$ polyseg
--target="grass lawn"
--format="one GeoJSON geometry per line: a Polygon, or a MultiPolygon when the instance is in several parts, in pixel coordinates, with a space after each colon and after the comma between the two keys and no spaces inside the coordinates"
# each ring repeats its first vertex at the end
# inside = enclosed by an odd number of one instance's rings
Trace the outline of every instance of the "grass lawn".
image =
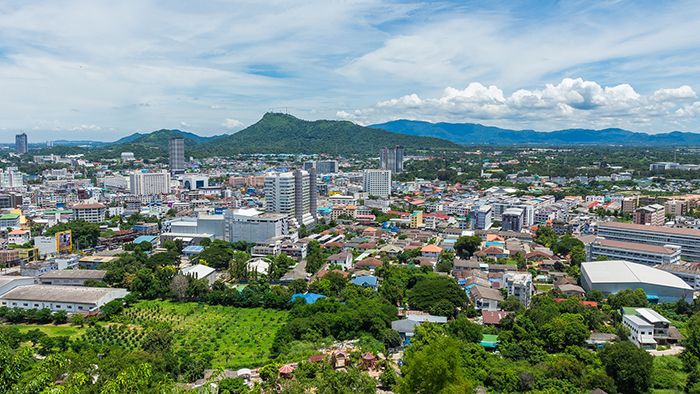
{"type": "Polygon", "coordinates": [[[43,332],[48,336],[52,337],[59,336],[68,336],[72,339],[75,339],[84,333],[85,328],[81,328],[79,327],[66,324],[62,325],[58,325],[48,324],[44,325],[34,324],[10,324],[18,328],[19,328],[20,332],[25,333],[33,329],[38,329],[43,332]]]}
{"type": "Polygon", "coordinates": [[[207,352],[213,356],[212,363],[213,368],[225,367],[235,369],[245,367],[255,367],[265,365],[270,360],[270,349],[277,331],[287,320],[288,312],[261,308],[240,308],[192,303],[177,303],[166,301],[143,301],[124,311],[117,320],[126,324],[145,327],[159,323],[167,323],[172,329],[174,340],[174,350],[184,349],[193,353],[207,352]]]}

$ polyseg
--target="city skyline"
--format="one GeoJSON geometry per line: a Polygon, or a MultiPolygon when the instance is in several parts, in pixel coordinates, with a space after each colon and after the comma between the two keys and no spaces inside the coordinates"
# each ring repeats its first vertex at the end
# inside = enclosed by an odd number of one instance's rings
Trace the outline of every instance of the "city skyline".
{"type": "Polygon", "coordinates": [[[675,130],[700,131],[698,91],[700,33],[698,3],[609,2],[605,3],[572,2],[556,3],[528,2],[517,5],[502,2],[474,3],[452,2],[435,3],[372,1],[353,3],[201,4],[189,5],[144,1],[105,5],[92,2],[33,2],[5,2],[0,19],[0,78],[5,90],[0,108],[2,141],[21,131],[32,135],[34,141],[65,139],[109,140],[138,131],[175,128],[211,135],[234,132],[257,121],[263,113],[274,109],[308,119],[347,119],[364,125],[401,118],[456,122],[475,122],[507,128],[548,130],[571,127],[601,128],[620,127],[636,131],[659,132],[675,130]]]}

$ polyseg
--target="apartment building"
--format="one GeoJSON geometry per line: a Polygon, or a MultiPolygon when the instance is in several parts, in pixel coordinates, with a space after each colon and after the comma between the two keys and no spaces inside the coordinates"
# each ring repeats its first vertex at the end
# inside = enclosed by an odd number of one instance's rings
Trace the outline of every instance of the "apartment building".
{"type": "Polygon", "coordinates": [[[507,291],[509,296],[515,296],[525,307],[529,306],[534,290],[532,280],[532,276],[530,273],[510,272],[506,272],[503,276],[503,284],[507,291]]]}
{"type": "Polygon", "coordinates": [[[171,177],[169,173],[165,172],[145,172],[135,171],[130,176],[130,193],[137,196],[151,196],[171,193],[170,192],[170,185],[171,177]]]}
{"type": "Polygon", "coordinates": [[[363,181],[364,191],[368,193],[369,195],[384,198],[388,198],[391,193],[391,170],[386,170],[368,169],[363,171],[363,181]]]}
{"type": "Polygon", "coordinates": [[[299,226],[303,224],[310,224],[314,222],[317,212],[316,172],[313,168],[309,171],[301,170],[296,170],[292,172],[273,173],[266,176],[264,189],[265,193],[265,208],[267,212],[288,215],[290,219],[294,220],[294,225],[299,226]]]}
{"type": "Polygon", "coordinates": [[[77,204],[72,207],[73,214],[72,219],[75,220],[80,220],[93,223],[100,223],[104,221],[106,216],[107,208],[104,204],[98,203],[91,203],[87,204],[77,204]]]}
{"type": "Polygon", "coordinates": [[[665,221],[665,207],[659,204],[653,204],[637,208],[634,212],[634,223],[637,224],[643,225],[662,226],[665,221]]]}

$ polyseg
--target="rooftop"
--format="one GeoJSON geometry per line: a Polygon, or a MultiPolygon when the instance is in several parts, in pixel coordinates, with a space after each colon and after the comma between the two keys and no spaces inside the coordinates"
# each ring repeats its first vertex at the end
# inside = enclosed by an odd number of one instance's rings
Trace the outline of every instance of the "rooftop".
{"type": "Polygon", "coordinates": [[[126,294],[126,289],[86,287],[47,285],[26,285],[19,286],[3,295],[0,299],[24,300],[31,301],[61,302],[91,304],[99,302],[102,298],[115,292],[121,292],[126,294]]]}
{"type": "Polygon", "coordinates": [[[581,269],[582,275],[586,275],[592,282],[599,283],[650,283],[662,286],[691,290],[693,289],[680,278],[668,272],[640,264],[633,263],[622,260],[609,260],[611,261],[589,262],[585,262],[581,264],[581,269]]]}
{"type": "Polygon", "coordinates": [[[594,241],[592,245],[599,245],[605,247],[625,250],[646,252],[650,253],[665,254],[671,254],[678,253],[680,249],[676,248],[632,242],[619,241],[600,238],[594,241]]]}
{"type": "Polygon", "coordinates": [[[103,279],[107,272],[103,270],[54,270],[45,273],[40,276],[43,279],[66,279],[70,278],[79,279],[94,279],[99,280],[103,279]]]}
{"type": "Polygon", "coordinates": [[[700,237],[700,230],[685,228],[674,228],[662,226],[657,226],[641,225],[629,223],[613,222],[602,222],[597,224],[599,229],[606,227],[610,228],[634,230],[639,231],[665,233],[663,234],[682,235],[696,237],[700,237]]]}

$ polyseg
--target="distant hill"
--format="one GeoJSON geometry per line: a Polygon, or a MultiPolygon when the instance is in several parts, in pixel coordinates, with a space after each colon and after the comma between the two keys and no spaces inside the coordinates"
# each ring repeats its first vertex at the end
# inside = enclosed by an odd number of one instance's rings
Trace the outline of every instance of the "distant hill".
{"type": "Polygon", "coordinates": [[[384,146],[402,145],[409,151],[460,149],[457,144],[438,138],[405,135],[361,126],[351,122],[328,120],[308,121],[299,119],[291,115],[276,113],[266,113],[258,122],[234,134],[221,136],[201,144],[194,149],[217,155],[224,155],[242,153],[300,153],[355,154],[378,154],[380,148],[384,146]]]}
{"type": "Polygon", "coordinates": [[[368,127],[409,135],[420,136],[427,136],[441,138],[460,144],[482,144],[505,145],[533,144],[546,145],[646,145],[700,145],[700,133],[675,131],[667,133],[653,134],[635,132],[617,128],[611,128],[599,130],[585,129],[568,129],[546,132],[531,130],[512,130],[472,123],[432,123],[423,121],[405,120],[398,120],[385,123],[372,125],[368,127]]]}
{"type": "Polygon", "coordinates": [[[173,129],[162,129],[148,133],[134,133],[128,136],[122,138],[110,144],[111,145],[119,145],[134,144],[151,145],[163,147],[167,147],[170,138],[178,136],[185,138],[188,144],[197,144],[205,142],[214,137],[205,137],[189,132],[173,129]]]}

